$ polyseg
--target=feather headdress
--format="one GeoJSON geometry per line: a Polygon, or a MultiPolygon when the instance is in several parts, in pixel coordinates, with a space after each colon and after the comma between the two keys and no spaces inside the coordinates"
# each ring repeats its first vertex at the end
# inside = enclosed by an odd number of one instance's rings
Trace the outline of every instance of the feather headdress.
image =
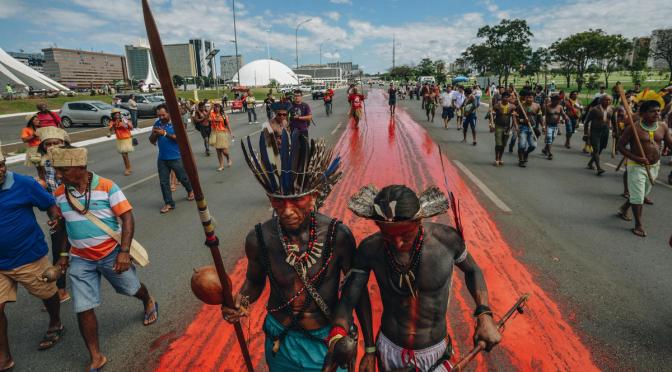
{"type": "Polygon", "coordinates": [[[339,169],[341,164],[340,156],[333,157],[333,149],[327,146],[324,139],[310,140],[310,142],[296,131],[291,135],[283,129],[281,144],[278,148],[275,136],[270,128],[265,128],[260,132],[258,150],[255,151],[249,136],[241,144],[246,162],[257,180],[265,190],[268,195],[279,198],[296,198],[313,193],[318,192],[316,204],[319,208],[343,174],[339,169]]]}
{"type": "Polygon", "coordinates": [[[645,88],[645,89],[634,97],[634,101],[641,104],[642,102],[647,101],[657,101],[660,105],[661,108],[665,107],[665,102],[662,96],[656,92],[647,88],[645,88]]]}
{"type": "MultiPolygon", "coordinates": [[[[392,201],[386,206],[382,206],[375,203],[375,198],[379,194],[380,190],[373,185],[368,185],[363,187],[355,194],[350,199],[348,205],[349,209],[358,216],[368,219],[390,222],[395,222],[399,221],[396,217],[396,202],[392,201]]],[[[420,207],[412,220],[417,220],[427,218],[446,213],[450,207],[449,202],[444,193],[437,186],[431,186],[417,196],[420,207]]]]}

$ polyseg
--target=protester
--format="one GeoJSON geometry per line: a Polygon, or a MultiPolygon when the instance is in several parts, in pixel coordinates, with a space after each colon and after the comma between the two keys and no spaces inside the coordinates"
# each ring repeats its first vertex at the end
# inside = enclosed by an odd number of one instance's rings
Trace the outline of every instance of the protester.
{"type": "Polygon", "coordinates": [[[364,101],[366,98],[364,95],[358,92],[357,88],[353,88],[351,93],[348,97],[348,101],[350,104],[350,109],[349,116],[354,122],[356,129],[358,126],[362,116],[362,112],[364,101]]]}
{"type": "MultiPolygon", "coordinates": [[[[629,198],[619,209],[618,214],[623,220],[630,221],[629,210],[632,206],[636,226],[630,230],[636,235],[642,237],[647,236],[643,226],[642,216],[645,197],[649,194],[658,175],[660,167],[660,143],[664,141],[667,146],[672,146],[672,137],[665,122],[660,121],[660,112],[664,105],[662,97],[654,92],[646,89],[636,96],[636,100],[639,104],[639,115],[641,121],[627,125],[620,138],[618,145],[618,151],[626,157],[627,177],[629,198]]],[[[610,102],[611,98],[607,96],[607,101],[603,96],[601,100],[610,102]]]]}
{"type": "Polygon", "coordinates": [[[41,165],[42,156],[38,153],[38,147],[41,141],[37,132],[41,125],[37,115],[31,115],[21,133],[21,139],[26,145],[26,155],[24,165],[29,167],[33,166],[37,169],[38,176],[42,176],[44,171],[41,165]]]}
{"type": "Polygon", "coordinates": [[[292,132],[297,131],[303,136],[308,137],[308,129],[312,119],[312,112],[310,106],[306,103],[302,101],[303,97],[303,93],[300,89],[293,92],[293,102],[292,107],[290,110],[290,128],[292,132]]]}
{"type": "MultiPolygon", "coordinates": [[[[39,344],[38,349],[43,350],[49,349],[61,341],[65,330],[60,319],[60,302],[57,288],[54,282],[41,281],[42,274],[51,266],[47,257],[48,249],[44,235],[35,217],[34,208],[47,212],[50,219],[49,226],[53,229],[58,228],[60,221],[59,211],[52,196],[33,178],[9,171],[3,155],[0,151],[0,215],[4,221],[0,225],[0,298],[0,370],[5,371],[12,369],[15,363],[10,352],[8,336],[8,323],[5,311],[6,304],[17,300],[17,285],[21,284],[30,294],[42,300],[50,319],[47,330],[39,344]]],[[[24,311],[30,311],[24,306],[24,311]]]]}
{"type": "Polygon", "coordinates": [[[475,146],[477,145],[476,134],[476,125],[477,117],[476,112],[478,105],[477,100],[473,94],[473,91],[468,87],[465,91],[466,100],[465,98],[463,113],[464,117],[462,125],[463,127],[463,138],[462,142],[466,144],[467,132],[469,128],[471,128],[472,136],[472,145],[475,146]]]}
{"type": "Polygon", "coordinates": [[[183,166],[176,135],[166,106],[163,104],[157,107],[156,111],[158,118],[154,124],[149,140],[152,144],[157,145],[159,150],[157,164],[160,183],[164,206],[159,212],[163,214],[175,209],[175,203],[172,197],[172,191],[170,187],[170,172],[173,171],[180,183],[184,186],[187,191],[187,201],[194,201],[194,195],[192,186],[187,176],[183,166]]]}
{"type": "Polygon", "coordinates": [[[600,104],[592,108],[589,112],[584,123],[586,133],[592,148],[591,159],[586,168],[593,170],[597,169],[597,175],[600,176],[606,171],[601,167],[600,158],[600,154],[607,146],[610,129],[615,127],[616,119],[615,110],[611,104],[612,100],[609,95],[605,94],[599,97],[600,104]]]}
{"type": "Polygon", "coordinates": [[[388,103],[391,115],[395,115],[396,103],[398,89],[394,87],[393,83],[390,83],[388,90],[388,103]]]}
{"type": "Polygon", "coordinates": [[[271,106],[272,111],[273,110],[274,114],[272,118],[269,122],[270,129],[273,134],[278,148],[280,148],[282,141],[282,135],[283,131],[290,131],[288,122],[289,112],[292,105],[288,102],[274,102],[271,106]]]}
{"type": "Polygon", "coordinates": [[[480,105],[481,98],[483,93],[481,89],[480,85],[476,84],[474,87],[473,92],[474,97],[476,101],[476,106],[479,107],[480,105]]]}
{"type": "Polygon", "coordinates": [[[266,110],[267,118],[270,121],[272,118],[272,111],[271,107],[275,100],[271,92],[269,92],[263,102],[266,110]]]}
{"type": "Polygon", "coordinates": [[[503,92],[498,103],[494,104],[491,112],[495,114],[493,120],[495,128],[495,166],[503,166],[503,154],[513,123],[513,115],[515,115],[515,104],[509,92],[503,92]]]}
{"type": "Polygon", "coordinates": [[[559,94],[551,94],[551,99],[550,103],[546,105],[544,120],[545,132],[545,146],[541,153],[547,156],[548,161],[553,159],[552,146],[557,132],[558,132],[561,121],[569,122],[569,118],[565,113],[564,109],[560,103],[562,102],[562,98],[559,94]]]}
{"type": "Polygon", "coordinates": [[[122,117],[121,110],[114,107],[111,111],[112,118],[109,123],[109,132],[108,137],[115,133],[116,139],[116,144],[117,152],[122,155],[124,166],[124,175],[128,176],[132,174],[132,169],[130,160],[128,154],[134,151],[133,140],[131,132],[133,128],[132,124],[122,117]]]}
{"type": "Polygon", "coordinates": [[[218,171],[224,171],[224,156],[227,160],[227,167],[231,166],[232,162],[230,158],[229,151],[232,135],[229,118],[223,111],[222,107],[218,102],[214,106],[209,118],[213,132],[210,138],[211,145],[215,147],[219,164],[218,171]]]}
{"type": "Polygon", "coordinates": [[[529,89],[524,89],[520,92],[523,102],[517,108],[517,112],[514,118],[515,125],[518,130],[519,143],[518,144],[518,151],[519,167],[526,167],[529,155],[537,146],[537,137],[534,131],[536,126],[542,122],[543,118],[542,111],[540,105],[534,101],[534,95],[529,89]]]}
{"type": "Polygon", "coordinates": [[[117,293],[138,298],[143,302],[145,326],[155,323],[158,319],[159,305],[149,293],[145,285],[139,281],[135,268],[131,261],[130,250],[135,228],[131,205],[119,187],[112,181],[87,170],[87,150],[83,148],[52,148],[50,152],[53,164],[59,177],[63,183],[56,191],[56,201],[63,214],[65,225],[60,227],[65,230],[61,251],[70,255],[63,255],[59,261],[59,267],[68,269],[73,296],[74,309],[77,314],[79,328],[90,355],[89,370],[100,370],[108,361],[100,349],[98,334],[98,324],[94,309],[101,304],[100,285],[101,274],[110,283],[117,293]],[[119,235],[118,240],[107,233],[106,229],[119,235]],[[66,235],[71,245],[70,249],[65,242],[66,235]]]}
{"type": "Polygon", "coordinates": [[[254,123],[258,123],[257,119],[256,108],[256,100],[253,94],[248,89],[247,95],[244,101],[244,105],[246,108],[247,113],[248,117],[248,124],[250,125],[254,123]],[[251,119],[254,118],[254,120],[251,119]]]}
{"type": "Polygon", "coordinates": [[[49,127],[51,126],[63,128],[60,116],[56,113],[49,110],[47,104],[43,102],[36,104],[37,112],[36,114],[40,122],[40,127],[49,127]]]}
{"type": "Polygon", "coordinates": [[[571,147],[571,139],[577,128],[579,119],[583,108],[580,103],[578,99],[578,91],[572,91],[566,99],[564,105],[568,119],[566,122],[566,134],[565,147],[569,150],[571,147]]]}
{"type": "Polygon", "coordinates": [[[434,92],[433,87],[430,87],[427,94],[423,96],[423,100],[426,114],[428,122],[434,122],[435,114],[436,110],[436,106],[438,102],[438,95],[434,92]]]}
{"type": "Polygon", "coordinates": [[[444,128],[448,130],[448,125],[450,121],[454,116],[454,107],[453,102],[452,87],[451,85],[447,85],[443,93],[439,96],[439,100],[442,106],[442,111],[441,116],[444,124],[444,128]]]}
{"type": "Polygon", "coordinates": [[[323,99],[325,107],[325,111],[327,116],[331,115],[333,111],[333,98],[335,94],[334,90],[332,88],[328,88],[325,93],[323,99]]]}
{"type": "Polygon", "coordinates": [[[136,98],[134,94],[129,95],[128,104],[128,109],[130,113],[133,128],[137,128],[138,126],[138,104],[137,106],[136,98]]]}
{"type": "Polygon", "coordinates": [[[462,129],[463,121],[462,123],[463,113],[463,105],[466,98],[464,92],[464,88],[462,85],[458,85],[456,90],[453,90],[452,95],[453,99],[452,99],[455,115],[456,113],[456,119],[457,129],[460,130],[462,129]]]}
{"type": "Polygon", "coordinates": [[[202,137],[205,149],[205,155],[210,157],[210,150],[209,145],[211,133],[211,127],[209,119],[209,113],[205,106],[205,102],[201,101],[198,105],[192,116],[192,121],[195,127],[200,133],[202,137]]]}

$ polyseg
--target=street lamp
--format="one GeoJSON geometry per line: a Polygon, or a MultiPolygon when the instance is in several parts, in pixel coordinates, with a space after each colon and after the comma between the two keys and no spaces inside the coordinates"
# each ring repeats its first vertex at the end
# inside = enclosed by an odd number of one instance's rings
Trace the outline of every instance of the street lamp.
{"type": "Polygon", "coordinates": [[[331,39],[327,39],[325,40],[319,44],[319,64],[322,65],[322,47],[323,43],[328,42],[326,41],[331,41],[331,39]]]}
{"type": "Polygon", "coordinates": [[[234,33],[235,53],[234,58],[235,58],[237,70],[238,80],[238,85],[240,85],[240,77],[239,73],[240,69],[238,55],[237,33],[236,23],[235,8],[235,0],[232,0],[233,23],[234,25],[234,33]]]}
{"type": "Polygon", "coordinates": [[[295,43],[296,63],[296,67],[298,70],[299,65],[298,52],[298,30],[300,26],[312,20],[313,19],[307,19],[297,24],[295,31],[295,43]]]}
{"type": "Polygon", "coordinates": [[[269,60],[271,59],[270,50],[269,41],[270,37],[270,33],[271,29],[270,28],[265,30],[266,34],[267,33],[266,45],[267,51],[267,56],[269,60]]]}

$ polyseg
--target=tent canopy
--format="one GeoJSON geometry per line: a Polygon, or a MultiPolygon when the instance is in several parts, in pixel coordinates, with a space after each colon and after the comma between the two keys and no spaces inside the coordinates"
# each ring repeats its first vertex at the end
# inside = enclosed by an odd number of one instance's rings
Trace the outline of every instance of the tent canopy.
{"type": "Polygon", "coordinates": [[[299,83],[299,79],[295,73],[287,66],[280,62],[268,59],[262,59],[248,63],[240,69],[240,80],[237,73],[233,76],[232,80],[240,85],[251,86],[264,86],[269,85],[271,80],[275,80],[282,85],[290,85],[299,83]]]}

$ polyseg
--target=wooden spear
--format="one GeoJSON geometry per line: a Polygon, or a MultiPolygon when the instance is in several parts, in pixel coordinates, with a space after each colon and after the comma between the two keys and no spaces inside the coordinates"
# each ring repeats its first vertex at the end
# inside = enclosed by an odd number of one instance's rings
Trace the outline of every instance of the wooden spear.
{"type": "Polygon", "coordinates": [[[511,92],[515,95],[518,105],[523,113],[524,116],[532,135],[534,139],[534,141],[538,141],[538,137],[537,137],[531,122],[524,107],[523,106],[521,101],[516,91],[511,92]]]}
{"type": "MultiPolygon", "coordinates": [[[[627,115],[630,121],[635,141],[641,156],[646,159],[646,155],[643,148],[640,138],[639,138],[637,126],[633,119],[633,114],[630,105],[625,96],[622,86],[618,86],[618,91],[621,101],[625,109],[627,115]]],[[[643,166],[644,166],[649,180],[652,186],[655,185],[655,181],[650,171],[650,166],[647,161],[643,166]]]]}
{"type": "MultiPolygon", "coordinates": [[[[142,0],[143,14],[154,63],[174,128],[183,163],[194,192],[196,203],[206,239],[205,245],[209,247],[219,279],[223,289],[224,305],[231,308],[235,306],[232,294],[231,282],[225,270],[219,248],[219,241],[215,233],[215,227],[211,218],[203,192],[201,188],[198,172],[187,136],[186,130],[179,111],[177,99],[168,67],[159,32],[147,0],[142,0]]],[[[235,323],[234,328],[248,372],[254,371],[241,324],[235,323]]]]}

